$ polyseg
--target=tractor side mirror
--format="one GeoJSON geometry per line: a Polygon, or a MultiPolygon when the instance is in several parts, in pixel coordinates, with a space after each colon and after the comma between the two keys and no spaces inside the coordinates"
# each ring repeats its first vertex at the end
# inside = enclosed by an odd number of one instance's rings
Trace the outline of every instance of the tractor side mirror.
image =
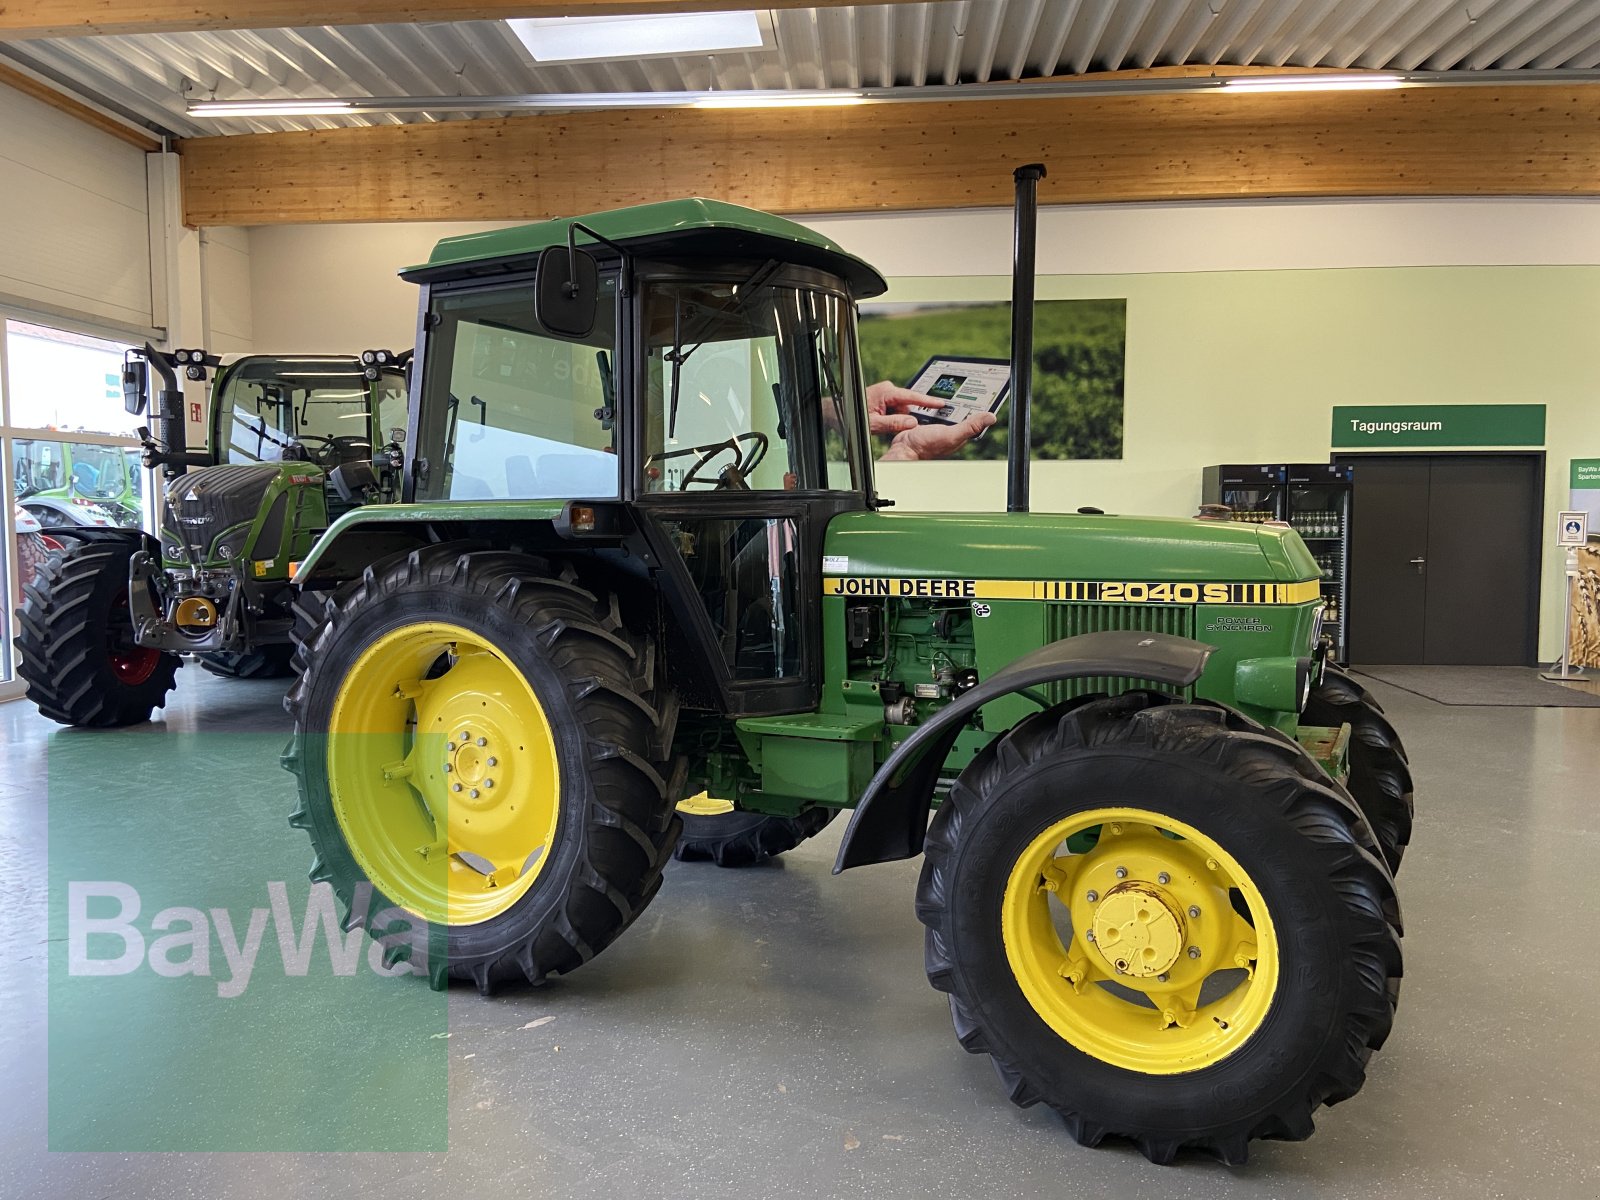
{"type": "Polygon", "coordinates": [[[558,335],[574,338],[586,338],[593,330],[598,304],[598,269],[594,258],[584,250],[559,245],[548,247],[540,253],[536,267],[534,303],[536,320],[546,329],[558,335]]]}
{"type": "Polygon", "coordinates": [[[138,415],[145,410],[148,385],[148,367],[144,359],[125,359],[122,370],[122,386],[125,409],[129,414],[138,415]]]}

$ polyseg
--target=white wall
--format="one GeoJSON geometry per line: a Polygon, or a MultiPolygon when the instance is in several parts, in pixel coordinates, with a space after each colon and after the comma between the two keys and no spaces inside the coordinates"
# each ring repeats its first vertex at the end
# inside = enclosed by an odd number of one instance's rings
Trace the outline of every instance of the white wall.
{"type": "Polygon", "coordinates": [[[161,322],[154,312],[145,154],[137,148],[9,87],[0,86],[0,298],[44,314],[55,311],[102,323],[146,329],[161,322]]]}
{"type": "MultiPolygon", "coordinates": [[[[1032,475],[1035,508],[1065,510],[1089,503],[1115,511],[1191,514],[1198,499],[1201,467],[1215,462],[1327,460],[1333,405],[1352,403],[1545,403],[1549,409],[1547,515],[1564,506],[1567,458],[1600,455],[1600,354],[1600,201],[1388,201],[1335,203],[1209,204],[1046,209],[1040,216],[1040,297],[1124,296],[1129,304],[1124,458],[1113,462],[1036,462],[1032,475]]],[[[438,237],[489,226],[420,224],[259,228],[250,232],[256,343],[264,351],[308,351],[410,346],[414,336],[416,289],[395,278],[398,267],[423,260],[438,237]]],[[[875,264],[892,280],[891,299],[1003,299],[1009,295],[1010,214],[993,211],[815,218],[807,222],[875,264]]],[[[993,509],[1004,503],[1002,464],[951,462],[881,466],[879,488],[906,508],[993,509]]],[[[1545,557],[1540,654],[1554,656],[1560,637],[1561,560],[1550,550],[1545,557]]]]}

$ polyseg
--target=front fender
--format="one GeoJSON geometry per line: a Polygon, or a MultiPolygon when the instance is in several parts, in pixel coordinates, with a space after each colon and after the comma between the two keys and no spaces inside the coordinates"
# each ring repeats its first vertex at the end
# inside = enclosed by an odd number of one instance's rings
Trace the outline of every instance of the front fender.
{"type": "Polygon", "coordinates": [[[1105,631],[1061,639],[1023,656],[941,709],[893,752],[872,779],[853,814],[834,867],[834,874],[855,866],[912,857],[921,852],[926,831],[928,802],[943,764],[962,728],[980,707],[1000,697],[1040,685],[1091,676],[1112,676],[1187,688],[1199,678],[1214,646],[1166,634],[1131,631],[1105,631]]]}

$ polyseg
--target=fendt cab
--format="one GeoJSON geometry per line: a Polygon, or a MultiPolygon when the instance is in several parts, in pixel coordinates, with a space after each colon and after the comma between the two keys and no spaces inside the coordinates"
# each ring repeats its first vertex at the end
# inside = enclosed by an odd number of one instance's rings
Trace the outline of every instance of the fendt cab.
{"type": "Polygon", "coordinates": [[[64,546],[26,586],[19,616],[19,671],[42,714],[68,725],[107,727],[146,721],[173,687],[180,654],[193,653],[215,673],[244,677],[287,673],[290,658],[293,592],[289,570],[336,515],[364,501],[392,498],[373,462],[398,462],[407,399],[402,357],[374,351],[365,356],[230,356],[226,361],[194,350],[167,354],[148,348],[130,352],[124,371],[124,394],[130,413],[152,409],[160,440],[144,431],[143,466],[162,469],[165,484],[158,539],[139,529],[57,528],[64,546]],[[188,450],[178,373],[199,382],[217,371],[210,393],[209,450],[188,450]],[[152,371],[162,383],[155,404],[147,404],[152,371]]]}
{"type": "Polygon", "coordinates": [[[308,619],[288,704],[296,730],[284,763],[296,774],[313,866],[398,971],[492,986],[570,972],[610,945],[656,895],[691,799],[697,855],[784,849],[854,806],[835,869],[924,855],[916,899],[931,984],[947,993],[961,1045],[991,1057],[1013,1101],[1052,1105],[1081,1143],[1128,1137],[1159,1162],[1187,1146],[1238,1163],[1252,1137],[1305,1138],[1316,1107],[1354,1095],[1392,1023],[1401,966],[1393,866],[1410,832],[1410,782],[1398,740],[1368,696],[1328,664],[1316,562],[1289,527],[1025,510],[1035,167],[1020,171],[1011,513],[893,513],[876,493],[856,335],[856,303],[886,289],[875,269],[800,225],[723,203],[687,199],[445,240],[406,277],[422,289],[402,505],[359,509],[336,521],[299,569],[308,619]]]}

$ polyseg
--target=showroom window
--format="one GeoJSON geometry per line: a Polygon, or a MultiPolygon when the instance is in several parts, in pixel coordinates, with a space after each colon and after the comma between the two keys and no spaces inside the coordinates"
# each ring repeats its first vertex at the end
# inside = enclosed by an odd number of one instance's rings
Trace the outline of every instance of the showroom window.
{"type": "Polygon", "coordinates": [[[0,556],[0,586],[9,599],[0,610],[0,699],[19,693],[12,643],[16,605],[21,604],[21,586],[59,540],[61,529],[75,527],[144,527],[151,480],[140,464],[136,428],[145,418],[129,415],[123,407],[120,375],[126,344],[71,330],[7,318],[0,341],[0,440],[3,444],[3,469],[12,500],[5,518],[4,554],[0,556]]]}

